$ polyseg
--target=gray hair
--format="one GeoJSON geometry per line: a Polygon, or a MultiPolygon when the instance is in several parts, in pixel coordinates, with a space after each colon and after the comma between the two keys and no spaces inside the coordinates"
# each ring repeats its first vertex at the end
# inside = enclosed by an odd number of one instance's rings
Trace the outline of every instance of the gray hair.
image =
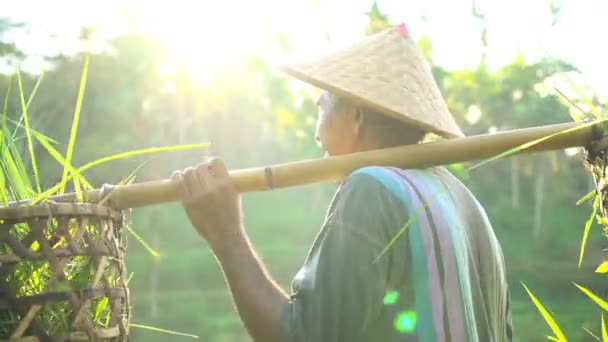
{"type": "Polygon", "coordinates": [[[427,132],[420,128],[413,126],[384,113],[375,110],[368,107],[355,104],[344,98],[328,92],[323,92],[319,100],[318,104],[323,110],[328,112],[333,111],[339,111],[345,108],[351,108],[360,114],[365,125],[373,126],[374,129],[382,132],[383,138],[392,145],[397,145],[418,143],[426,136],[427,132]]]}

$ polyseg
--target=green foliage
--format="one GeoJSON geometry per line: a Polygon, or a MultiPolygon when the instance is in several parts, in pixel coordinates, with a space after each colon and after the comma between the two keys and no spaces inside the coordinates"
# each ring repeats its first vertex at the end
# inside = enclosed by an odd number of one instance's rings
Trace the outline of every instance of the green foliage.
{"type": "Polygon", "coordinates": [[[551,315],[547,311],[545,307],[542,304],[534,295],[528,288],[523,282],[522,285],[525,289],[539,311],[553,332],[557,337],[548,337],[557,341],[563,342],[567,341],[562,331],[551,315]]]}
{"type": "MultiPolygon", "coordinates": [[[[132,180],[136,169],[138,181],[166,179],[173,170],[198,163],[206,155],[221,155],[231,169],[320,156],[320,152],[313,140],[315,116],[315,90],[275,74],[266,61],[252,55],[232,70],[220,73],[206,84],[197,83],[185,69],[169,74],[157,73],[157,67],[167,62],[167,54],[156,40],[137,33],[110,40],[114,52],[57,57],[54,69],[47,71],[44,78],[21,74],[20,89],[33,89],[27,103],[24,96],[10,96],[16,77],[0,78],[0,90],[7,90],[3,106],[0,182],[8,191],[1,200],[36,197],[37,201],[59,192],[77,175],[90,182],[91,187],[132,180]],[[38,171],[40,190],[30,176],[34,162],[38,171]],[[165,153],[178,150],[152,146],[168,146],[181,145],[180,153],[165,153]]],[[[465,163],[449,167],[480,198],[504,248],[510,284],[528,283],[559,322],[562,334],[577,340],[577,332],[584,333],[581,326],[599,332],[588,324],[594,303],[582,303],[570,282],[600,287],[606,275],[592,272],[597,266],[600,237],[581,227],[589,217],[582,202],[575,206],[576,201],[590,190],[588,175],[581,170],[580,160],[559,152],[508,159],[495,158],[479,167],[465,163]],[[586,258],[582,263],[583,249],[579,249],[582,232],[588,236],[586,258]],[[579,257],[580,270],[574,262],[579,257]],[[538,234],[531,232],[538,225],[538,234]]],[[[148,326],[193,333],[206,341],[241,341],[245,335],[213,256],[192,229],[178,206],[168,205],[155,208],[142,208],[133,214],[133,236],[143,244],[130,244],[128,266],[135,274],[130,284],[137,327],[131,331],[134,340],[166,341],[166,334],[137,328],[148,326]]],[[[567,121],[572,113],[561,95],[539,90],[548,79],[576,69],[569,64],[548,60],[529,62],[520,57],[493,72],[481,64],[478,68],[451,71],[433,63],[432,43],[424,37],[418,43],[431,66],[449,106],[467,135],[567,121]]],[[[249,233],[274,276],[287,288],[316,234],[335,185],[320,185],[311,187],[245,195],[244,211],[249,233]]],[[[538,340],[555,331],[539,331],[546,322],[531,291],[516,286],[513,290],[515,332],[520,341],[538,340]]],[[[368,34],[387,27],[388,20],[376,3],[369,12],[368,34]]]]}

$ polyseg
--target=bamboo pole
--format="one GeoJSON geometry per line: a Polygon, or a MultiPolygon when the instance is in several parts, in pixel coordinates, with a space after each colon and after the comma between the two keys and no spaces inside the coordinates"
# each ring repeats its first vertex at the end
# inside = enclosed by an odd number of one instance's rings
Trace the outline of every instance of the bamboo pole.
{"type": "MultiPolygon", "coordinates": [[[[343,180],[348,174],[359,168],[372,165],[383,166],[394,166],[404,168],[423,168],[478,160],[492,157],[521,145],[568,130],[572,131],[553,136],[517,153],[532,153],[576,147],[586,147],[591,143],[593,126],[589,125],[582,127],[582,123],[563,123],[551,125],[526,128],[436,142],[396,147],[337,156],[299,161],[262,167],[234,170],[229,172],[240,192],[262,191],[323,182],[334,182],[343,180]]],[[[115,189],[109,196],[109,200],[117,209],[134,208],[179,200],[177,192],[169,179],[129,184],[115,189]]],[[[100,199],[100,189],[84,192],[84,201],[97,203],[100,199]]],[[[53,196],[48,199],[58,202],[69,202],[77,200],[73,192],[61,195],[53,196]]],[[[11,202],[8,207],[28,202],[11,202]]],[[[3,210],[11,208],[0,208],[0,214],[3,210]]]]}

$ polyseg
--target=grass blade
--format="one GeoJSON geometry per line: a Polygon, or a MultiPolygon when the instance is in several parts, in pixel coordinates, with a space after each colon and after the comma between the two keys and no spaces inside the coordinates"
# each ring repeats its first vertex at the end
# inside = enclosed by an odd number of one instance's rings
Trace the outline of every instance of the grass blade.
{"type": "Polygon", "coordinates": [[[378,262],[380,259],[396,241],[401,235],[405,233],[407,229],[418,217],[428,206],[437,196],[445,191],[437,191],[426,201],[422,205],[421,207],[417,209],[414,215],[406,222],[404,226],[389,242],[383,249],[376,258],[374,262],[378,262]]]}
{"type": "Polygon", "coordinates": [[[209,145],[204,143],[202,144],[197,144],[181,145],[162,147],[157,147],[134,150],[100,158],[96,160],[90,162],[77,169],[78,172],[81,173],[93,167],[113,160],[122,159],[139,155],[146,154],[162,152],[171,152],[191,149],[198,148],[204,148],[209,145]]]}
{"type": "Polygon", "coordinates": [[[146,164],[144,163],[143,163],[139,166],[133,171],[124,179],[120,181],[112,191],[106,195],[106,197],[102,199],[99,203],[101,205],[105,204],[109,199],[111,194],[116,190],[126,184],[130,184],[135,178],[136,177],[136,173],[146,164]]]}
{"type": "Polygon", "coordinates": [[[586,328],[583,328],[586,332],[598,341],[602,342],[598,336],[597,336],[592,332],[586,328]]]}
{"type": "Polygon", "coordinates": [[[585,103],[592,111],[596,117],[597,119],[601,119],[603,117],[602,115],[592,103],[585,95],[580,88],[579,88],[568,74],[569,73],[564,73],[565,76],[571,85],[572,86],[573,86],[575,90],[581,98],[585,103]]]}
{"type": "Polygon", "coordinates": [[[33,146],[32,142],[31,133],[29,125],[29,121],[27,111],[27,107],[25,101],[20,72],[18,71],[17,73],[21,104],[22,111],[27,140],[28,149],[30,154],[36,187],[37,192],[39,193],[41,192],[40,183],[33,146]]]}
{"type": "MultiPolygon", "coordinates": [[[[54,144],[58,144],[58,141],[47,135],[46,135],[43,133],[32,128],[30,128],[30,130],[34,136],[40,136],[47,140],[47,141],[52,143],[54,144]]],[[[15,131],[16,131],[20,124],[15,120],[8,118],[7,121],[14,125],[15,125],[15,131]]]]}
{"type": "Polygon", "coordinates": [[[592,212],[590,216],[586,222],[582,240],[581,243],[581,247],[579,257],[578,267],[580,268],[581,267],[584,255],[586,243],[587,242],[590,229],[594,221],[595,216],[596,217],[600,202],[600,196],[596,196],[596,197],[593,203],[593,208],[592,212]]]}
{"type": "Polygon", "coordinates": [[[129,231],[138,242],[151,254],[156,257],[160,256],[160,254],[151,247],[144,239],[140,236],[129,226],[127,226],[128,231],[129,231]]]}
{"type": "MultiPolygon", "coordinates": [[[[34,132],[34,136],[39,143],[43,146],[52,157],[58,161],[62,166],[67,167],[69,172],[73,174],[78,176],[79,174],[76,169],[74,169],[70,162],[69,164],[66,159],[52,146],[44,135],[34,132]]],[[[83,182],[87,187],[93,187],[85,178],[80,176],[79,180],[83,182]]]]}
{"type": "MultiPolygon", "coordinates": [[[[110,197],[109,195],[114,191],[125,184],[131,183],[135,178],[137,172],[146,164],[144,162],[128,175],[125,179],[121,180],[117,186],[98,203],[102,205],[106,203],[110,197]]],[[[127,226],[128,232],[131,233],[136,240],[153,256],[157,257],[161,255],[156,251],[140,236],[134,231],[131,227],[127,226]]]]}
{"type": "Polygon", "coordinates": [[[593,198],[596,193],[596,190],[593,190],[591,191],[576,202],[576,205],[579,206],[589,200],[593,198]]]}
{"type": "Polygon", "coordinates": [[[604,317],[603,312],[601,315],[601,320],[602,340],[604,341],[608,341],[608,331],[604,317]]]}
{"type": "MultiPolygon", "coordinates": [[[[32,92],[28,98],[28,100],[25,106],[28,109],[37,91],[42,80],[43,74],[44,76],[44,71],[43,71],[37,81],[32,92]]],[[[13,133],[12,137],[14,140],[17,131],[21,124],[24,118],[23,114],[17,123],[15,131],[13,133]]]]}
{"type": "Polygon", "coordinates": [[[522,284],[523,286],[532,300],[535,305],[557,338],[556,341],[563,342],[567,341],[567,340],[563,333],[555,321],[545,308],[529,289],[523,282],[522,284]]]}
{"type": "Polygon", "coordinates": [[[558,132],[552,134],[523,144],[515,147],[499,154],[493,157],[481,162],[466,169],[466,171],[470,171],[481,166],[494,161],[511,155],[522,151],[528,148],[559,135],[568,133],[607,121],[608,119],[599,119],[586,123],[558,132]]]}
{"type": "Polygon", "coordinates": [[[13,187],[11,188],[15,194],[17,200],[18,199],[25,198],[33,193],[28,173],[17,147],[12,140],[6,140],[4,145],[5,149],[3,155],[7,158],[1,162],[5,163],[6,169],[5,171],[8,179],[12,181],[13,187]]]}
{"type": "Polygon", "coordinates": [[[0,172],[0,199],[4,205],[8,205],[8,195],[6,189],[6,180],[4,174],[4,172],[0,172]]]}
{"type": "MultiPolygon", "coordinates": [[[[562,92],[556,87],[554,87],[554,90],[560,95],[571,105],[577,109],[582,113],[585,114],[585,111],[576,104],[562,92]]],[[[584,118],[573,112],[572,111],[570,116],[576,121],[579,122],[584,121],[584,118]]]]}
{"type": "Polygon", "coordinates": [[[182,333],[170,330],[153,327],[133,323],[129,323],[130,328],[131,327],[149,330],[157,332],[165,333],[173,335],[176,335],[190,337],[197,339],[199,338],[199,336],[185,333],[182,333]]]}
{"type": "Polygon", "coordinates": [[[8,101],[11,89],[12,83],[12,77],[9,76],[8,81],[8,85],[4,100],[3,107],[3,111],[2,116],[3,114],[2,123],[2,131],[5,135],[7,131],[8,133],[7,127],[8,107],[8,101]]]}
{"type": "MultiPolygon", "coordinates": [[[[81,109],[85,91],[87,78],[88,68],[90,57],[89,53],[85,56],[85,60],[81,77],[78,95],[74,112],[72,124],[70,132],[70,136],[66,153],[66,161],[68,164],[71,163],[72,156],[77,133],[81,109]]],[[[69,167],[65,166],[63,172],[62,178],[62,182],[67,183],[66,179],[68,174],[68,168],[69,167]]],[[[74,183],[77,194],[80,191],[77,180],[74,183]]],[[[63,193],[64,187],[60,188],[60,193],[63,193]]]]}
{"type": "Polygon", "coordinates": [[[575,283],[572,283],[584,293],[597,304],[600,306],[603,310],[608,311],[608,302],[604,301],[603,299],[599,297],[589,290],[582,286],[575,283]]]}
{"type": "Polygon", "coordinates": [[[608,328],[606,328],[606,321],[604,318],[604,314],[602,311],[602,341],[608,341],[608,328]]]}
{"type": "MultiPolygon", "coordinates": [[[[149,148],[134,150],[100,158],[90,162],[76,169],[76,173],[79,174],[95,166],[111,161],[146,154],[162,152],[167,152],[178,151],[196,148],[203,148],[208,146],[208,144],[192,144],[188,145],[177,145],[173,146],[149,148]]],[[[65,180],[62,180],[58,183],[32,199],[31,204],[34,204],[51,196],[61,189],[69,180],[73,178],[73,175],[69,175],[65,180]]]]}
{"type": "Polygon", "coordinates": [[[29,108],[30,105],[40,85],[44,75],[44,70],[43,70],[40,75],[35,85],[33,90],[28,99],[26,106],[29,108]]]}
{"type": "Polygon", "coordinates": [[[604,261],[603,263],[599,265],[595,271],[597,273],[608,273],[608,261],[604,261]]]}

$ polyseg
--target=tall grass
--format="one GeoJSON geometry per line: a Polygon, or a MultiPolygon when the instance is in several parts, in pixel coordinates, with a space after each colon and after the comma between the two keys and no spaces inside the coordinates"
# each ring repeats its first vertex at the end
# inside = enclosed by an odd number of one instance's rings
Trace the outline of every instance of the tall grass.
{"type": "MultiPolygon", "coordinates": [[[[76,141],[81,109],[84,99],[90,55],[86,54],[83,66],[67,149],[64,155],[52,145],[57,142],[30,126],[31,113],[28,108],[41,81],[40,77],[27,101],[23,86],[20,72],[17,72],[18,94],[21,106],[21,116],[18,122],[9,118],[8,105],[12,90],[13,79],[10,78],[3,102],[0,135],[0,199],[5,205],[10,201],[17,201],[35,198],[26,205],[31,205],[44,201],[50,196],[63,193],[67,183],[72,180],[79,199],[81,199],[81,187],[92,188],[92,186],[82,174],[87,169],[112,161],[147,154],[205,148],[208,144],[197,144],[156,147],[124,152],[97,159],[77,168],[72,165],[72,158],[77,145],[76,141]],[[42,189],[35,151],[36,143],[63,167],[62,178],[57,184],[47,189],[42,189]],[[30,163],[29,168],[24,162],[18,146],[21,140],[20,135],[25,135],[25,145],[30,163]]],[[[17,276],[7,280],[14,286],[21,295],[29,295],[45,290],[48,281],[49,266],[38,266],[31,263],[21,263],[16,272],[17,276]]],[[[70,329],[66,319],[61,319],[61,313],[64,307],[56,305],[43,313],[48,315],[48,322],[56,322],[53,326],[49,325],[48,329],[70,329]]],[[[107,299],[93,303],[93,308],[95,323],[106,324],[109,317],[109,308],[107,299]]],[[[67,278],[76,283],[86,282],[89,276],[81,271],[89,269],[82,264],[77,267],[67,266],[67,278]]],[[[9,333],[6,329],[14,323],[16,318],[10,313],[0,313],[0,336],[9,333]]],[[[158,257],[158,253],[127,225],[126,230],[149,251],[151,255],[158,257]]],[[[133,323],[130,327],[147,329],[170,334],[183,334],[174,331],[133,323]]],[[[135,177],[139,167],[117,185],[119,186],[131,182],[135,177]]],[[[9,252],[6,247],[0,245],[0,252],[9,252]]],[[[82,258],[76,258],[83,262],[87,262],[82,258]]],[[[191,337],[197,336],[185,334],[191,337]]]]}

